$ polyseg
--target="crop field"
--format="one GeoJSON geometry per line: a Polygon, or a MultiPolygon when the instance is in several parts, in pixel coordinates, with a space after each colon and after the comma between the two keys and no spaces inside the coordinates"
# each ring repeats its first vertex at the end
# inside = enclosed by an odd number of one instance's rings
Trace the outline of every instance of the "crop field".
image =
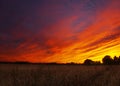
{"type": "Polygon", "coordinates": [[[24,64],[0,64],[0,86],[120,86],[120,66],[118,65],[98,65],[94,66],[76,65],[42,65],[24,64]]]}

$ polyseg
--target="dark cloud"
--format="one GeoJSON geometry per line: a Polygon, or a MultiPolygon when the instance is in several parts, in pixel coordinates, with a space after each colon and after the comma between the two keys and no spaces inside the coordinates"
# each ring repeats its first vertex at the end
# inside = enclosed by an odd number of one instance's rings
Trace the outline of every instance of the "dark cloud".
{"type": "Polygon", "coordinates": [[[109,42],[114,40],[120,37],[120,32],[115,32],[117,33],[112,33],[98,40],[91,43],[86,46],[83,47],[91,47],[101,45],[101,44],[109,42]]]}

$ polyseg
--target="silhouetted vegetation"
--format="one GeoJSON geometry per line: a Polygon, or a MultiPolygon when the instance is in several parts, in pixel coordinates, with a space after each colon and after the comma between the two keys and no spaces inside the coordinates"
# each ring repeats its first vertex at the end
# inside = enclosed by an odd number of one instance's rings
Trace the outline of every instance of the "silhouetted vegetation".
{"type": "Polygon", "coordinates": [[[120,56],[118,57],[115,56],[113,60],[114,60],[114,64],[120,64],[120,56]]]}
{"type": "Polygon", "coordinates": [[[83,64],[86,65],[98,65],[102,64],[107,65],[116,65],[120,64],[120,55],[119,57],[115,56],[113,57],[115,58],[110,57],[112,56],[106,55],[102,60],[103,63],[102,63],[99,61],[93,61],[90,59],[86,59],[83,64]]]}
{"type": "Polygon", "coordinates": [[[111,56],[107,55],[102,59],[103,63],[103,64],[110,65],[116,65],[120,64],[120,55],[119,57],[115,56],[113,57],[115,58],[111,58],[111,56]]]}
{"type": "Polygon", "coordinates": [[[89,59],[86,59],[83,64],[86,65],[100,65],[102,63],[99,61],[93,61],[89,59]]]}
{"type": "Polygon", "coordinates": [[[103,63],[104,64],[108,64],[106,65],[114,64],[114,60],[108,55],[107,55],[102,59],[103,63]]]}
{"type": "Polygon", "coordinates": [[[94,61],[90,60],[91,59],[86,59],[83,64],[87,65],[91,65],[94,64],[94,61]]]}
{"type": "Polygon", "coordinates": [[[66,63],[58,63],[54,62],[48,63],[32,63],[24,61],[10,62],[0,62],[0,64],[30,64],[41,65],[82,65],[82,64],[85,65],[103,65],[101,64],[106,65],[120,65],[120,55],[119,57],[115,56],[112,58],[111,56],[107,55],[102,58],[102,63],[99,61],[94,61],[90,59],[83,60],[85,61],[82,63],[83,64],[79,63],[73,63],[75,62],[66,63]]]}

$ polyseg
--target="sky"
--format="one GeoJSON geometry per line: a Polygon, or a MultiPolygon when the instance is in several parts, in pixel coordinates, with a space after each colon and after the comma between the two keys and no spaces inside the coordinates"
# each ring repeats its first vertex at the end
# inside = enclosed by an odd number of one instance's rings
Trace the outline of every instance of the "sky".
{"type": "Polygon", "coordinates": [[[105,55],[110,55],[111,57],[120,55],[120,0],[0,0],[0,61],[16,62],[17,61],[26,61],[36,63],[40,62],[45,63],[49,62],[66,63],[71,62],[80,63],[84,61],[86,59],[91,59],[96,61],[100,60],[100,62],[105,55]]]}

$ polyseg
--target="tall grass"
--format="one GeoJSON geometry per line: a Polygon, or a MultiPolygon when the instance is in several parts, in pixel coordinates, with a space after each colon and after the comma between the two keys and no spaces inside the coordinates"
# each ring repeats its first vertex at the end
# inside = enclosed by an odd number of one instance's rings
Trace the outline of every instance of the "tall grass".
{"type": "Polygon", "coordinates": [[[90,66],[72,65],[27,65],[21,64],[23,65],[15,64],[1,64],[0,67],[0,86],[120,86],[120,66],[90,66]]]}

